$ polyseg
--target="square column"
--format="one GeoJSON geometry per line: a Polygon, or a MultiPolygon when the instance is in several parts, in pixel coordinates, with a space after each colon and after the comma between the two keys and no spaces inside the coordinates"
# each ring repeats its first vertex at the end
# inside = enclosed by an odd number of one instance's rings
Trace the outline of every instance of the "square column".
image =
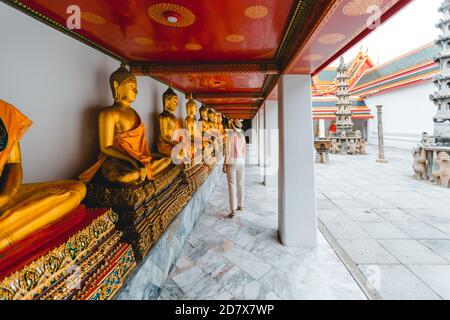
{"type": "Polygon", "coordinates": [[[249,165],[257,165],[259,161],[259,153],[258,155],[259,149],[259,144],[258,137],[259,139],[258,128],[258,115],[255,115],[252,120],[251,140],[249,141],[251,142],[249,152],[250,150],[249,157],[249,165]]]}
{"type": "Polygon", "coordinates": [[[319,119],[319,138],[326,138],[326,137],[325,120],[323,119],[319,119]]]}
{"type": "Polygon", "coordinates": [[[264,184],[269,187],[276,187],[278,184],[278,177],[279,159],[278,155],[279,151],[279,144],[278,121],[278,101],[266,101],[265,106],[265,122],[266,126],[265,139],[265,161],[264,184]]]}
{"type": "Polygon", "coordinates": [[[258,165],[261,167],[264,167],[264,152],[265,154],[264,147],[264,140],[265,124],[264,120],[265,110],[265,105],[263,104],[260,108],[258,114],[258,129],[259,157],[259,161],[258,165]]]}
{"type": "Polygon", "coordinates": [[[314,171],[314,155],[311,80],[310,75],[285,75],[280,78],[279,85],[279,106],[278,110],[279,136],[279,178],[278,182],[279,188],[279,234],[281,242],[285,245],[292,246],[315,247],[317,243],[317,234],[316,191],[314,171]]]}

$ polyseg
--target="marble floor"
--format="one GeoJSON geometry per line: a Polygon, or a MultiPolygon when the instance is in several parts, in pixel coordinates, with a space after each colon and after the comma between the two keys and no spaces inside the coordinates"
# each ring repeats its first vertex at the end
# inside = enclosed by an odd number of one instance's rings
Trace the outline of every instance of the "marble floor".
{"type": "Polygon", "coordinates": [[[282,246],[277,239],[277,190],[262,185],[258,166],[247,167],[246,195],[246,210],[231,220],[227,216],[228,211],[226,181],[224,174],[207,208],[188,240],[179,259],[171,271],[168,279],[161,292],[159,299],[207,299],[211,300],[250,299],[366,299],[366,297],[352,276],[323,236],[319,232],[319,245],[316,249],[293,248],[282,246]]]}
{"type": "Polygon", "coordinates": [[[450,189],[445,189],[427,182],[415,181],[412,177],[412,157],[410,152],[397,149],[386,149],[387,164],[376,163],[376,148],[370,147],[368,156],[331,156],[331,164],[317,165],[316,172],[318,190],[319,220],[331,236],[330,242],[338,249],[342,249],[350,258],[356,269],[365,277],[369,286],[376,290],[382,299],[450,299],[450,189]]]}

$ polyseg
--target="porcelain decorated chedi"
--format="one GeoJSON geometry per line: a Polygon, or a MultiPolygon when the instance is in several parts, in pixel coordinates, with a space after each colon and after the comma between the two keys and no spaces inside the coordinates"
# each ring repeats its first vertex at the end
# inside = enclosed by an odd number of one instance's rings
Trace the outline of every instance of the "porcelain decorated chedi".
{"type": "Polygon", "coordinates": [[[441,31],[441,36],[434,42],[440,47],[440,53],[435,57],[435,61],[440,65],[440,74],[433,79],[437,89],[429,98],[433,101],[437,108],[436,114],[433,118],[434,126],[434,131],[432,136],[427,133],[423,133],[421,142],[412,150],[413,162],[414,178],[418,180],[429,180],[447,188],[449,184],[450,170],[450,0],[444,0],[438,10],[443,14],[443,18],[436,25],[441,31]]]}
{"type": "Polygon", "coordinates": [[[352,155],[361,154],[365,154],[365,142],[360,131],[353,131],[352,110],[351,111],[352,104],[350,99],[349,86],[349,78],[346,65],[343,57],[341,57],[339,66],[337,70],[338,74],[336,80],[337,91],[336,95],[338,99],[336,104],[337,108],[336,114],[336,133],[331,134],[331,140],[334,145],[331,149],[332,153],[348,154],[352,155]]]}
{"type": "Polygon", "coordinates": [[[450,146],[450,1],[444,1],[439,10],[445,17],[436,26],[443,32],[436,42],[441,51],[435,58],[435,60],[440,66],[441,73],[433,80],[438,90],[429,97],[435,104],[437,108],[437,112],[434,118],[434,136],[437,145],[441,145],[450,146]]]}

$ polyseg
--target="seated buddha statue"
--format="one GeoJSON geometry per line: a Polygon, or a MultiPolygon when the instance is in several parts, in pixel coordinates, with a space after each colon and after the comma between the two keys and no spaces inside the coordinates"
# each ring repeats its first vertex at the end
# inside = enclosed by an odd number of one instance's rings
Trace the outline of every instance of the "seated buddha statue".
{"type": "Polygon", "coordinates": [[[100,155],[97,162],[80,176],[80,180],[87,183],[100,171],[103,177],[110,182],[121,185],[135,185],[148,180],[153,180],[165,170],[171,163],[171,158],[163,158],[159,160],[153,159],[147,142],[145,125],[131,105],[137,98],[137,80],[123,63],[120,68],[111,75],[110,84],[114,100],[114,105],[101,110],[98,120],[99,128],[99,139],[100,155]]]}
{"type": "MultiPolygon", "coordinates": [[[[178,107],[179,102],[178,97],[170,85],[169,87],[163,95],[163,112],[159,116],[159,131],[157,143],[157,147],[159,152],[164,155],[168,157],[172,157],[172,151],[183,139],[182,135],[180,122],[174,113],[175,113],[178,107]]],[[[178,156],[183,157],[183,153],[181,149],[178,156]]]]}
{"type": "Polygon", "coordinates": [[[192,93],[186,104],[186,108],[187,116],[184,122],[184,128],[187,132],[189,136],[191,149],[191,158],[194,158],[197,153],[201,152],[202,138],[202,134],[196,117],[197,115],[197,107],[196,103],[193,99],[192,93]],[[199,149],[198,144],[200,147],[199,149]]]}
{"type": "Polygon", "coordinates": [[[214,147],[212,138],[210,134],[210,130],[214,128],[210,120],[209,115],[209,111],[210,109],[204,105],[200,108],[200,117],[201,115],[200,123],[202,135],[202,141],[205,159],[207,159],[211,157],[214,151],[214,147]]]}
{"type": "Polygon", "coordinates": [[[209,114],[209,107],[208,109],[205,105],[202,105],[201,109],[200,107],[200,115],[201,119],[200,120],[201,129],[203,134],[205,133],[209,130],[211,125],[210,122],[208,114],[209,114]]]}
{"type": "Polygon", "coordinates": [[[221,136],[223,143],[222,147],[223,146],[226,144],[226,133],[225,128],[223,122],[224,122],[223,118],[223,114],[222,113],[218,113],[217,116],[218,130],[221,136]]]}
{"type": "Polygon", "coordinates": [[[31,235],[60,220],[77,208],[86,195],[86,188],[84,184],[78,181],[59,181],[44,183],[22,184],[22,178],[23,174],[21,162],[21,153],[19,143],[22,137],[33,123],[14,107],[0,99],[0,252],[31,235]]]}
{"type": "Polygon", "coordinates": [[[213,109],[209,109],[208,114],[209,121],[210,123],[208,131],[208,133],[212,138],[212,140],[214,144],[215,150],[219,150],[218,149],[223,139],[219,130],[218,118],[217,113],[213,109]]]}
{"type": "Polygon", "coordinates": [[[226,133],[225,130],[223,123],[223,115],[222,113],[218,113],[217,119],[218,121],[218,127],[219,131],[224,138],[226,133]]]}

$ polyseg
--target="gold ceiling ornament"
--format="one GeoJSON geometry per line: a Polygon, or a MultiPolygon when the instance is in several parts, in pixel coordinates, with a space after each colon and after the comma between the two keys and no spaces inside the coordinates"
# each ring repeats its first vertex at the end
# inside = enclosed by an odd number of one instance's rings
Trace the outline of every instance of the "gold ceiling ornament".
{"type": "Polygon", "coordinates": [[[304,55],[303,60],[308,61],[317,61],[322,59],[323,57],[323,55],[317,54],[313,54],[309,55],[305,56],[304,55]]]}
{"type": "Polygon", "coordinates": [[[133,39],[135,43],[146,46],[155,44],[153,43],[155,42],[151,39],[146,37],[137,37],[133,39]]]}
{"type": "Polygon", "coordinates": [[[245,38],[243,35],[237,34],[231,34],[226,37],[226,39],[228,42],[237,43],[242,42],[246,39],[245,38]]]}
{"type": "Polygon", "coordinates": [[[185,47],[187,50],[194,51],[199,51],[203,49],[203,47],[199,44],[193,43],[189,43],[185,45],[185,47]]]}
{"type": "Polygon", "coordinates": [[[149,7],[148,12],[149,17],[153,20],[163,25],[168,26],[182,28],[187,27],[195,23],[196,19],[195,15],[192,11],[187,8],[183,6],[171,3],[160,3],[149,7]],[[164,15],[167,13],[173,13],[177,15],[177,21],[172,22],[164,15]]]}
{"type": "Polygon", "coordinates": [[[320,37],[317,41],[321,44],[335,44],[340,42],[346,39],[346,37],[344,34],[338,33],[331,33],[320,37]]]}
{"type": "Polygon", "coordinates": [[[344,15],[351,16],[360,16],[370,14],[370,12],[367,12],[369,7],[372,6],[376,6],[381,7],[383,0],[352,0],[344,6],[343,11],[344,15]]]}
{"type": "Polygon", "coordinates": [[[107,20],[101,16],[97,14],[89,12],[82,12],[81,15],[82,20],[93,24],[102,25],[107,23],[107,20]]]}
{"type": "Polygon", "coordinates": [[[269,11],[267,7],[260,5],[255,5],[247,8],[244,12],[245,16],[251,19],[262,19],[268,15],[269,11]]]}

